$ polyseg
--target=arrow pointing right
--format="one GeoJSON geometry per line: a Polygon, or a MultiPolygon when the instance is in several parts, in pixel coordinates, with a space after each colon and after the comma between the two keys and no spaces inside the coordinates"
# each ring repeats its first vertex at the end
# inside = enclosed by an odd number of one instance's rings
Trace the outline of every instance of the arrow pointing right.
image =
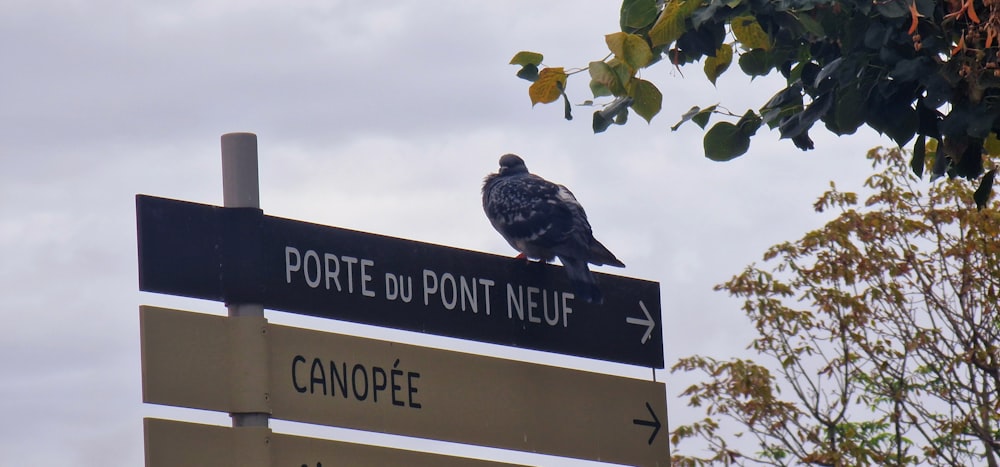
{"type": "Polygon", "coordinates": [[[647,326],[647,329],[641,339],[641,344],[645,344],[649,340],[651,333],[655,327],[655,322],[642,301],[640,299],[639,304],[646,318],[627,317],[625,321],[629,324],[634,324],[647,326]]]}
{"type": "Polygon", "coordinates": [[[639,419],[633,419],[633,424],[653,427],[653,430],[648,440],[647,444],[652,445],[653,441],[659,430],[661,426],[660,422],[658,418],[648,402],[646,402],[645,405],[653,420],[651,421],[639,419]]]}

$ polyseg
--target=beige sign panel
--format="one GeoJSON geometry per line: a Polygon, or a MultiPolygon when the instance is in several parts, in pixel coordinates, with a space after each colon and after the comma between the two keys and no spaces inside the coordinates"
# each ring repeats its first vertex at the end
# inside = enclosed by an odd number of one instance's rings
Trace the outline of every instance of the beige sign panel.
{"type": "Polygon", "coordinates": [[[145,418],[144,422],[146,457],[145,467],[243,467],[252,462],[245,457],[249,452],[265,457],[264,462],[255,459],[255,464],[279,467],[318,467],[329,466],[375,467],[394,466],[432,467],[516,467],[511,464],[374,446],[273,433],[269,429],[249,427],[232,428],[151,418],[145,418]]]}
{"type": "MultiPolygon", "coordinates": [[[[268,361],[261,366],[267,373],[267,385],[260,397],[274,418],[633,465],[669,466],[665,386],[661,383],[296,328],[264,324],[268,361]]],[[[232,336],[250,334],[231,318],[147,307],[141,308],[144,390],[145,402],[231,412],[235,401],[248,401],[245,388],[234,388],[233,380],[255,380],[243,362],[240,371],[232,370],[243,341],[232,336]]]]}

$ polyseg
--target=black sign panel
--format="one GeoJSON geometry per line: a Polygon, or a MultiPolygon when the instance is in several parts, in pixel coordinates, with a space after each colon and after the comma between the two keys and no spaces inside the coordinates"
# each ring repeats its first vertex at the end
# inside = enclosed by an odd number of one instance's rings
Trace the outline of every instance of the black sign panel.
{"type": "Polygon", "coordinates": [[[606,302],[598,306],[576,299],[564,272],[558,266],[263,215],[259,209],[229,208],[137,195],[137,210],[140,290],[236,303],[260,303],[269,309],[619,362],[663,369],[664,365],[659,286],[656,282],[597,273],[606,302]]]}

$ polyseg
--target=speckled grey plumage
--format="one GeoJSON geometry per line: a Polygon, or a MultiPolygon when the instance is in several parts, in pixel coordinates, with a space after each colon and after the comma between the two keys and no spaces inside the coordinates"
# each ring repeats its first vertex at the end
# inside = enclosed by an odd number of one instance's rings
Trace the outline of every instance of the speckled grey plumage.
{"type": "Polygon", "coordinates": [[[566,186],[553,183],[529,172],[522,158],[513,154],[506,154],[500,158],[500,170],[486,177],[482,188],[483,208],[492,225],[511,246],[529,258],[538,259],[548,262],[558,257],[562,263],[577,295],[589,303],[601,303],[603,298],[595,276],[589,269],[588,264],[624,267],[623,263],[594,237],[584,209],[566,186]]]}

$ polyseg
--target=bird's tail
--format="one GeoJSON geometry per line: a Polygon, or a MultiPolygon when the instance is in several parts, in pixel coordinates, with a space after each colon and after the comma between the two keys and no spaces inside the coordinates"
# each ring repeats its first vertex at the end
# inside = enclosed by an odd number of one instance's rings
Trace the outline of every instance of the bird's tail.
{"type": "Polygon", "coordinates": [[[590,246],[588,262],[597,265],[607,265],[619,267],[625,267],[624,263],[620,260],[602,244],[595,239],[590,244],[590,246]]]}
{"type": "Polygon", "coordinates": [[[588,268],[587,261],[573,258],[568,258],[560,257],[569,280],[575,291],[578,297],[589,303],[599,304],[603,303],[603,295],[598,286],[596,276],[588,268]]]}

